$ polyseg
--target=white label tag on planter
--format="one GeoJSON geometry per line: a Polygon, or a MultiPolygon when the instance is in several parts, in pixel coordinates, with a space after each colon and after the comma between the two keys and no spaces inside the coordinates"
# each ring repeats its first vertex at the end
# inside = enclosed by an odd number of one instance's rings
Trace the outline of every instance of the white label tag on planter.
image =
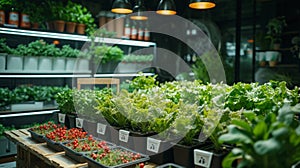
{"type": "Polygon", "coordinates": [[[97,133],[104,135],[105,135],[106,127],[106,125],[101,123],[97,123],[97,133]]]}
{"type": "Polygon", "coordinates": [[[59,123],[65,123],[65,118],[66,114],[58,113],[58,117],[59,123]]]}
{"type": "Polygon", "coordinates": [[[147,150],[155,153],[158,153],[160,146],[161,140],[153,139],[155,138],[149,138],[148,136],[147,141],[147,150]]]}
{"type": "Polygon", "coordinates": [[[127,143],[129,138],[129,133],[131,132],[124,130],[119,130],[119,140],[123,142],[127,143]]]}
{"type": "Polygon", "coordinates": [[[76,118],[76,127],[78,128],[82,128],[83,126],[83,119],[79,118],[76,118]]]}
{"type": "Polygon", "coordinates": [[[213,153],[210,152],[197,149],[195,149],[194,152],[194,164],[198,166],[203,166],[201,167],[209,168],[211,164],[213,153]]]}

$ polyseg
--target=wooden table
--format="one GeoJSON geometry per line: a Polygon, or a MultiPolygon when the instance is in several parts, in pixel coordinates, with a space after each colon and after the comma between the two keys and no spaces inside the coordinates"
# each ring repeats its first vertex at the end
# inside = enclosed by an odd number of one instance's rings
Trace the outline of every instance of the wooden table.
{"type": "MultiPolygon", "coordinates": [[[[84,168],[88,167],[88,163],[79,163],[66,156],[65,157],[65,152],[57,152],[48,147],[46,143],[39,143],[30,138],[31,136],[27,129],[20,129],[18,130],[6,131],[5,134],[7,138],[16,143],[17,147],[17,155],[16,164],[17,168],[50,168],[54,167],[63,168],[84,168]]],[[[156,167],[152,164],[149,164],[144,167],[147,168],[151,168],[156,167]]]]}

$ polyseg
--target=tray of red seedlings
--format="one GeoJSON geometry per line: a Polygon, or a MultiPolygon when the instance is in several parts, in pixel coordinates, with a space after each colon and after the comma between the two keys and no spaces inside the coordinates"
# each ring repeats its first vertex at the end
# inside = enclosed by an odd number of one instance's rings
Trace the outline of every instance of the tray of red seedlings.
{"type": "Polygon", "coordinates": [[[91,153],[85,154],[84,155],[88,164],[88,168],[100,168],[98,167],[105,168],[121,168],[125,167],[128,168],[143,167],[145,162],[149,160],[149,156],[141,154],[126,148],[119,146],[115,146],[117,147],[112,147],[111,149],[104,152],[100,151],[95,151],[91,153]]]}
{"type": "Polygon", "coordinates": [[[53,131],[46,134],[45,139],[48,146],[56,151],[63,151],[64,149],[62,145],[65,143],[66,143],[75,139],[83,139],[87,138],[87,132],[83,131],[83,129],[79,128],[74,128],[68,129],[65,127],[62,127],[58,128],[53,131]]]}
{"type": "Polygon", "coordinates": [[[94,136],[90,135],[85,139],[75,139],[71,141],[64,144],[63,143],[63,147],[65,151],[65,155],[69,157],[78,162],[82,163],[86,162],[86,160],[83,156],[84,154],[91,153],[95,151],[98,151],[98,153],[102,152],[107,152],[111,147],[115,146],[114,144],[98,139],[92,137],[94,136]]]}
{"type": "Polygon", "coordinates": [[[34,126],[28,130],[30,132],[31,136],[31,138],[38,142],[45,142],[45,138],[44,138],[47,133],[51,132],[60,127],[63,127],[59,124],[55,124],[54,122],[50,121],[49,122],[42,124],[34,126]]]}

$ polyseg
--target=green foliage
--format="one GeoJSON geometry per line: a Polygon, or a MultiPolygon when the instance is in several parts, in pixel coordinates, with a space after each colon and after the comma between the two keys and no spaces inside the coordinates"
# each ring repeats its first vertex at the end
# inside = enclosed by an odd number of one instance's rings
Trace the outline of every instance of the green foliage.
{"type": "Polygon", "coordinates": [[[7,10],[11,8],[13,4],[13,0],[0,0],[0,9],[2,9],[7,10]]]}
{"type": "Polygon", "coordinates": [[[69,0],[67,3],[67,5],[65,7],[66,16],[67,16],[65,21],[72,22],[73,22],[77,23],[78,17],[78,12],[82,7],[83,6],[77,3],[75,3],[69,0]]]}
{"type": "Polygon", "coordinates": [[[28,45],[20,44],[15,49],[11,49],[7,46],[8,47],[4,47],[7,45],[3,42],[3,44],[0,40],[0,45],[3,45],[3,48],[11,54],[23,56],[40,56],[59,57],[70,57],[74,58],[79,57],[80,53],[80,50],[71,48],[69,45],[63,45],[61,49],[57,47],[53,44],[49,44],[47,43],[43,40],[35,40],[37,41],[30,42],[28,45]]]}
{"type": "Polygon", "coordinates": [[[1,123],[0,126],[0,137],[4,134],[5,128],[1,123]]]}
{"type": "Polygon", "coordinates": [[[152,54],[148,55],[137,55],[132,54],[124,56],[123,60],[122,61],[122,62],[129,63],[144,63],[151,62],[153,60],[153,56],[152,54]]]}
{"type": "Polygon", "coordinates": [[[0,38],[0,53],[9,53],[10,55],[11,51],[11,48],[7,45],[6,40],[5,38],[0,38]]]}
{"type": "Polygon", "coordinates": [[[292,90],[288,89],[285,82],[269,81],[271,82],[266,83],[262,85],[258,85],[258,83],[244,84],[246,83],[238,83],[232,86],[230,91],[226,98],[225,108],[227,106],[230,110],[234,111],[242,109],[242,108],[248,110],[253,110],[257,113],[261,114],[265,114],[271,112],[276,112],[279,108],[283,106],[284,102],[289,102],[294,106],[299,100],[299,96],[298,92],[299,90],[297,87],[292,90]]]}
{"type": "Polygon", "coordinates": [[[121,127],[125,125],[127,121],[126,118],[120,115],[119,114],[112,100],[113,98],[113,93],[111,89],[106,89],[108,90],[102,90],[102,92],[103,96],[101,96],[97,99],[98,105],[96,108],[98,110],[97,113],[98,114],[104,117],[108,123],[112,125],[112,126],[121,127]]]}
{"type": "Polygon", "coordinates": [[[21,44],[18,45],[16,49],[13,49],[13,53],[14,55],[27,56],[55,56],[59,54],[59,49],[54,46],[56,45],[52,44],[48,44],[43,40],[38,40],[31,42],[27,45],[21,44]]]}
{"type": "Polygon", "coordinates": [[[21,103],[27,101],[49,101],[54,100],[54,95],[68,88],[66,87],[62,87],[36,86],[30,86],[21,85],[23,86],[16,87],[14,90],[10,91],[10,103],[21,103]]]}
{"type": "Polygon", "coordinates": [[[191,104],[180,102],[179,103],[179,108],[178,113],[176,118],[171,125],[170,128],[173,136],[181,138],[180,144],[189,146],[192,145],[194,140],[196,136],[198,136],[200,132],[203,125],[199,111],[199,107],[195,104],[191,104]]]}
{"type": "Polygon", "coordinates": [[[77,22],[83,24],[87,25],[86,26],[86,33],[89,35],[95,32],[96,24],[94,23],[95,21],[91,13],[87,8],[82,6],[81,8],[76,8],[78,9],[77,14],[77,22]]]}
{"type": "Polygon", "coordinates": [[[7,88],[0,88],[0,107],[3,107],[9,105],[11,102],[11,91],[7,88]]]}
{"type": "Polygon", "coordinates": [[[60,56],[65,57],[71,58],[75,58],[79,56],[80,52],[78,49],[74,49],[72,48],[68,45],[64,45],[64,47],[63,45],[60,53],[60,56]]]}
{"type": "Polygon", "coordinates": [[[23,86],[19,86],[12,90],[10,90],[7,88],[0,88],[0,101],[1,99],[0,107],[6,106],[10,104],[20,103],[28,101],[49,101],[54,100],[54,96],[60,92],[64,91],[65,90],[69,88],[67,87],[61,87],[41,86],[31,86],[21,85],[23,86]]]}
{"type": "Polygon", "coordinates": [[[96,108],[98,104],[98,101],[101,101],[105,99],[105,96],[112,93],[106,88],[102,89],[104,90],[88,90],[84,89],[80,90],[75,90],[74,93],[74,102],[76,111],[79,116],[85,116],[83,117],[93,121],[97,121],[97,120],[102,118],[102,116],[99,116],[98,110],[96,108]]]}
{"type": "Polygon", "coordinates": [[[120,94],[114,97],[112,101],[115,105],[120,116],[126,116],[128,121],[128,128],[133,131],[137,131],[143,133],[155,132],[159,133],[168,128],[175,114],[178,110],[179,106],[163,97],[162,95],[156,92],[151,92],[151,94],[146,94],[142,92],[136,91],[130,94],[127,90],[122,90],[120,94]]]}
{"type": "Polygon", "coordinates": [[[50,13],[51,19],[49,20],[63,20],[63,21],[67,20],[67,17],[65,9],[63,2],[59,1],[47,0],[46,2],[48,6],[49,8],[50,6],[50,10],[51,14],[50,13]]]}
{"type": "Polygon", "coordinates": [[[74,100],[73,96],[74,92],[74,90],[72,89],[68,89],[61,92],[60,92],[54,96],[55,99],[58,104],[58,107],[62,114],[63,113],[67,114],[71,114],[75,113],[74,100]]]}
{"type": "Polygon", "coordinates": [[[98,64],[99,63],[100,63],[104,64],[111,61],[121,61],[123,58],[123,54],[124,52],[117,46],[113,46],[115,47],[108,46],[103,44],[103,45],[91,47],[89,53],[89,54],[94,56],[94,62],[98,64]]]}
{"type": "Polygon", "coordinates": [[[140,72],[138,77],[134,78],[133,80],[129,82],[129,90],[143,90],[150,89],[158,85],[158,82],[156,80],[157,75],[151,76],[146,76],[144,75],[140,72]]]}
{"type": "Polygon", "coordinates": [[[286,20],[284,16],[280,16],[278,17],[277,17],[270,19],[266,27],[267,29],[266,38],[271,40],[271,44],[273,44],[275,42],[280,42],[281,40],[281,36],[285,27],[287,26],[286,20]]]}
{"type": "Polygon", "coordinates": [[[40,25],[44,26],[43,23],[46,19],[45,17],[47,14],[45,11],[45,7],[40,1],[28,0],[18,0],[16,3],[17,8],[20,9],[20,12],[24,13],[29,15],[30,21],[32,23],[37,23],[40,25]]]}
{"type": "Polygon", "coordinates": [[[7,127],[3,126],[0,122],[0,137],[3,136],[5,131],[15,130],[13,129],[15,129],[13,125],[11,127],[7,127]]]}
{"type": "Polygon", "coordinates": [[[195,79],[198,79],[204,82],[205,83],[211,82],[210,81],[210,79],[208,73],[204,64],[202,60],[201,59],[197,59],[197,62],[196,60],[195,64],[192,65],[192,69],[195,75],[195,79]]]}
{"type": "Polygon", "coordinates": [[[232,121],[232,124],[228,126],[228,133],[222,135],[219,139],[220,142],[225,143],[232,144],[236,146],[226,157],[223,161],[222,167],[226,168],[232,167],[233,161],[241,159],[238,166],[239,167],[290,167],[300,159],[299,149],[300,149],[300,123],[295,119],[294,115],[300,113],[300,103],[293,107],[287,104],[286,104],[276,113],[269,113],[265,115],[259,115],[252,111],[246,111],[243,113],[244,119],[240,119],[232,121]]]}

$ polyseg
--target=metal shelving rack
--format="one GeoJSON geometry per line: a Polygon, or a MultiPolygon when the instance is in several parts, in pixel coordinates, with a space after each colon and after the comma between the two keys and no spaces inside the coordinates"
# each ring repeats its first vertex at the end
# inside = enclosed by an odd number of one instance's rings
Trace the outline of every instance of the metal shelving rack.
{"type": "MultiPolygon", "coordinates": [[[[98,78],[105,77],[132,77],[140,75],[136,73],[108,74],[92,74],[92,71],[86,72],[22,72],[9,72],[3,71],[5,72],[0,72],[0,78],[69,78],[92,77],[100,77],[98,78]]],[[[86,42],[91,41],[87,36],[83,35],[72,34],[52,32],[48,32],[36,30],[27,30],[16,28],[0,27],[0,34],[13,35],[29,37],[46,38],[65,40],[79,41],[86,42]]],[[[144,41],[129,40],[125,39],[107,38],[101,38],[97,37],[94,41],[112,45],[121,45],[137,47],[153,47],[154,62],[155,62],[156,52],[156,43],[152,42],[144,41]]],[[[145,73],[145,75],[155,75],[152,73],[145,73]]]]}

